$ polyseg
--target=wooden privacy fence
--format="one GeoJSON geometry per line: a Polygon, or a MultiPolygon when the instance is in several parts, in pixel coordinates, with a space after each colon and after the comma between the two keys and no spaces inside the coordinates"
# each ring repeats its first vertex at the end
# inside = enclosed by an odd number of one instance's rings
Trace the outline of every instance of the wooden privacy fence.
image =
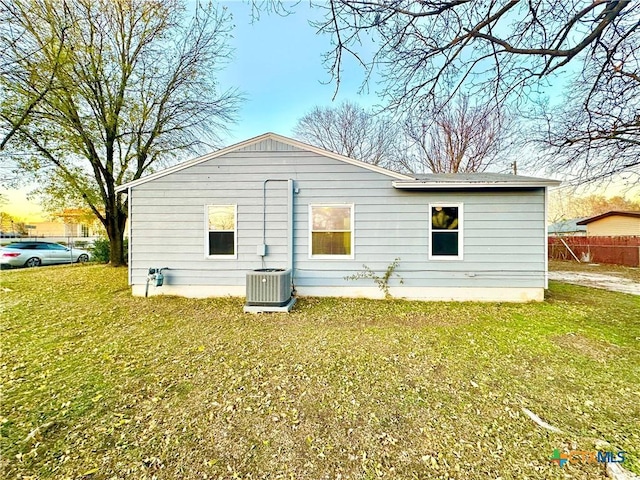
{"type": "Polygon", "coordinates": [[[567,236],[565,237],[549,237],[549,259],[574,260],[573,256],[566,246],[568,246],[579,259],[584,262],[615,264],[636,267],[640,267],[640,236],[607,236],[599,237],[567,236]]]}

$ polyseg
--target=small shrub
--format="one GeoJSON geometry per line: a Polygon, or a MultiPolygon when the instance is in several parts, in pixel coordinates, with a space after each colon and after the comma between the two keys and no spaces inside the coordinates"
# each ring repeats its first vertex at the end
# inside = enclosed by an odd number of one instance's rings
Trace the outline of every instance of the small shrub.
{"type": "MultiPolygon", "coordinates": [[[[92,260],[103,263],[108,263],[110,260],[110,243],[109,238],[101,237],[95,240],[91,251],[92,253],[92,260]]],[[[128,253],[128,239],[124,239],[124,256],[126,260],[128,253]]]]}
{"type": "Polygon", "coordinates": [[[93,260],[103,263],[108,263],[110,258],[110,241],[106,238],[102,237],[95,240],[92,249],[92,256],[93,260]]]}
{"type": "Polygon", "coordinates": [[[363,265],[364,271],[356,273],[356,274],[344,277],[347,280],[356,280],[369,278],[373,280],[381,291],[383,292],[386,299],[392,298],[389,288],[389,282],[393,275],[399,279],[399,284],[403,284],[403,279],[395,271],[399,264],[401,258],[397,257],[388,267],[382,277],[378,275],[371,268],[366,265],[363,265]]]}

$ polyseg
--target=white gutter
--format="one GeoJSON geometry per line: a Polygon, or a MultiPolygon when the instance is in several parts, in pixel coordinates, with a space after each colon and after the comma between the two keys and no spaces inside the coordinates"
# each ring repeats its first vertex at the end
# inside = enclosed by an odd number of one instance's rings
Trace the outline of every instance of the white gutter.
{"type": "Polygon", "coordinates": [[[127,191],[128,225],[128,266],[128,276],[129,286],[133,285],[132,276],[132,223],[132,203],[131,188],[128,188],[127,191]]]}
{"type": "Polygon", "coordinates": [[[393,188],[400,189],[414,190],[435,189],[451,189],[496,188],[538,188],[558,185],[562,182],[551,180],[547,182],[538,182],[534,183],[526,182],[474,182],[470,183],[466,182],[414,182],[392,181],[393,188]]]}

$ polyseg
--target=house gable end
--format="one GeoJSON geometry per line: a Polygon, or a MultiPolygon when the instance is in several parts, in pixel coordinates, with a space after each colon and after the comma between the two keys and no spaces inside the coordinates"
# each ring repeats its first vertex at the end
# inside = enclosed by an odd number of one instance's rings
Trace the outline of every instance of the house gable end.
{"type": "Polygon", "coordinates": [[[295,151],[302,151],[302,149],[293,145],[277,140],[273,138],[268,138],[258,142],[252,143],[236,150],[237,151],[245,151],[268,152],[295,151]]]}
{"type": "Polygon", "coordinates": [[[331,152],[285,137],[272,133],[268,133],[245,141],[179,164],[164,170],[121,185],[116,188],[116,192],[122,192],[128,189],[192,167],[200,164],[234,152],[246,152],[250,151],[263,152],[292,151],[304,151],[316,154],[371,171],[384,175],[390,179],[403,180],[412,180],[413,177],[395,172],[357,160],[352,159],[336,153],[331,152]]]}

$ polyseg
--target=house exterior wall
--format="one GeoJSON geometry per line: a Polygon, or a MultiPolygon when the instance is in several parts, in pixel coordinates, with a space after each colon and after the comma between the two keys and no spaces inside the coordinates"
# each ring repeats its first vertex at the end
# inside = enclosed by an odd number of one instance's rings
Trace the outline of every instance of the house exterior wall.
{"type": "Polygon", "coordinates": [[[287,267],[287,179],[294,179],[294,281],[299,295],[383,296],[370,279],[348,280],[344,278],[363,270],[363,264],[382,275],[395,258],[400,258],[397,272],[404,281],[401,286],[396,277],[390,281],[393,296],[412,298],[498,300],[541,300],[545,286],[546,264],[545,194],[543,188],[504,190],[403,191],[392,188],[392,177],[270,140],[190,167],[133,187],[130,191],[130,278],[134,294],[143,294],[149,267],[167,268],[164,287],[150,290],[150,294],[175,293],[189,296],[244,295],[246,272],[253,269],[287,267]],[[352,259],[311,259],[309,255],[309,204],[354,204],[354,254],[352,259]],[[462,203],[464,210],[464,260],[429,260],[429,203],[462,203]],[[206,232],[205,207],[217,204],[237,204],[237,259],[205,259],[206,232]],[[263,186],[266,179],[284,181],[267,183],[264,239],[268,252],[264,259],[257,255],[257,246],[263,243],[263,186]]]}
{"type": "Polygon", "coordinates": [[[66,236],[65,224],[61,222],[50,221],[48,222],[33,222],[29,224],[36,228],[30,229],[30,235],[35,236],[66,236]]]}
{"type": "Polygon", "coordinates": [[[640,217],[620,216],[615,216],[611,216],[602,218],[594,221],[587,224],[587,236],[640,236],[640,217]]]}

